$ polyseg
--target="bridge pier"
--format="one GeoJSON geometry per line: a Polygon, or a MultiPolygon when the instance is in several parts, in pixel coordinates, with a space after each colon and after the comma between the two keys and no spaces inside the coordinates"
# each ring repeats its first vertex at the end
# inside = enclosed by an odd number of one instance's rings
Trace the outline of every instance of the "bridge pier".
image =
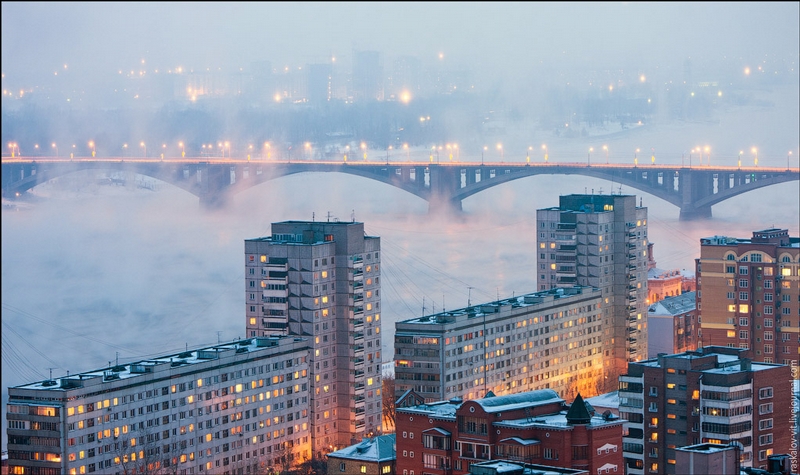
{"type": "Polygon", "coordinates": [[[702,219],[710,219],[712,216],[711,206],[695,207],[689,206],[685,206],[680,209],[679,221],[688,221],[702,219]]]}
{"type": "Polygon", "coordinates": [[[428,215],[443,215],[441,214],[457,215],[461,213],[463,209],[461,200],[447,199],[429,199],[428,215]]]}
{"type": "Polygon", "coordinates": [[[226,197],[224,193],[204,193],[199,196],[201,208],[202,207],[209,210],[222,208],[227,202],[226,197]]]}

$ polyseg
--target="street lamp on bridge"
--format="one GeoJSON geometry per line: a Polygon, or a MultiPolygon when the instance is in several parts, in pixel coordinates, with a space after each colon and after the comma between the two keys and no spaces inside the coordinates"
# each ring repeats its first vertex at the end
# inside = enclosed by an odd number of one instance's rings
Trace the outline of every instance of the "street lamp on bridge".
{"type": "Polygon", "coordinates": [[[608,166],[609,162],[609,152],[608,147],[607,145],[603,145],[603,149],[606,153],[606,163],[608,166]]]}
{"type": "Polygon", "coordinates": [[[144,156],[146,159],[147,155],[147,150],[146,145],[144,141],[143,141],[141,142],[140,143],[140,148],[141,146],[144,150],[144,156]]]}
{"type": "Polygon", "coordinates": [[[790,158],[793,153],[792,151],[789,151],[787,155],[787,171],[789,171],[790,167],[790,158]]]}
{"type": "Polygon", "coordinates": [[[96,152],[95,143],[92,139],[88,143],[88,144],[92,151],[92,157],[94,157],[96,156],[96,152]]]}
{"type": "Polygon", "coordinates": [[[704,150],[706,154],[707,162],[707,166],[711,167],[710,166],[710,148],[709,146],[705,146],[704,150]]]}
{"type": "Polygon", "coordinates": [[[544,151],[544,162],[547,163],[548,161],[548,153],[546,144],[542,144],[542,148],[544,151]]]}
{"type": "Polygon", "coordinates": [[[51,146],[51,148],[55,149],[55,157],[58,157],[58,148],[56,143],[52,143],[51,146]]]}
{"type": "Polygon", "coordinates": [[[181,157],[184,158],[185,158],[185,146],[183,142],[179,142],[179,144],[178,144],[181,148],[181,157]]]}
{"type": "Polygon", "coordinates": [[[755,167],[759,166],[758,165],[758,151],[756,147],[753,147],[751,150],[754,155],[755,155],[754,162],[755,167]]]}
{"type": "Polygon", "coordinates": [[[741,164],[742,160],[743,151],[740,151],[738,157],[738,166],[739,170],[741,168],[741,164]]]}
{"type": "Polygon", "coordinates": [[[484,162],[484,153],[487,151],[488,147],[486,146],[484,146],[481,151],[481,163],[483,166],[484,162]]]}
{"type": "Polygon", "coordinates": [[[593,147],[590,147],[588,151],[587,160],[587,166],[591,167],[590,160],[591,152],[593,152],[593,147]]]}
{"type": "Polygon", "coordinates": [[[634,153],[634,166],[637,167],[638,165],[638,153],[640,150],[641,149],[637,148],[634,153]]]}
{"type": "Polygon", "coordinates": [[[501,156],[501,162],[504,161],[504,152],[503,147],[501,143],[499,143],[497,144],[497,148],[500,152],[501,156]]]}

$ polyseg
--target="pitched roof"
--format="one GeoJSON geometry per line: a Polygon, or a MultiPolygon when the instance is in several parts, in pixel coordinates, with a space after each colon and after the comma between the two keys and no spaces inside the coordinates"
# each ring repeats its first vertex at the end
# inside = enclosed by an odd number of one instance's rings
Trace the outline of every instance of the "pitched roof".
{"type": "Polygon", "coordinates": [[[587,407],[587,405],[580,394],[578,394],[566,415],[567,423],[571,425],[578,424],[589,424],[591,421],[591,416],[587,407]]]}
{"type": "Polygon", "coordinates": [[[396,458],[395,434],[387,434],[370,438],[366,438],[360,443],[329,453],[328,457],[371,462],[383,462],[397,459],[396,458]]]}

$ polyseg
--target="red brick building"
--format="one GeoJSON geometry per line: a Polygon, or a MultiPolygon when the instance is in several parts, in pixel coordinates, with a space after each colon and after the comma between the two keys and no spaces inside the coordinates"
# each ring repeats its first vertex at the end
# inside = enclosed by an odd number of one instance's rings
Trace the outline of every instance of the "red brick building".
{"type": "Polygon", "coordinates": [[[396,470],[398,475],[461,475],[469,473],[471,464],[496,459],[586,470],[590,473],[624,473],[622,451],[623,421],[613,415],[600,416],[578,395],[571,406],[567,406],[554,390],[546,389],[495,397],[491,391],[485,398],[465,401],[455,399],[396,409],[397,426],[396,439],[397,453],[396,470]]]}
{"type": "Polygon", "coordinates": [[[717,345],[752,349],[754,361],[788,364],[798,359],[800,328],[800,238],[790,237],[787,229],[767,229],[753,232],[751,239],[720,236],[701,239],[700,257],[696,262],[697,290],[697,310],[701,318],[701,346],[717,345]]]}
{"type": "Polygon", "coordinates": [[[791,368],[785,365],[754,362],[746,357],[750,352],[744,349],[724,347],[703,347],[697,351],[668,355],[663,354],[654,359],[629,364],[627,374],[619,377],[619,415],[627,421],[623,443],[627,475],[664,474],[680,474],[676,466],[678,448],[704,443],[721,444],[738,444],[741,467],[766,468],[771,455],[790,452],[792,445],[791,416],[786,413],[792,402],[791,368]]]}

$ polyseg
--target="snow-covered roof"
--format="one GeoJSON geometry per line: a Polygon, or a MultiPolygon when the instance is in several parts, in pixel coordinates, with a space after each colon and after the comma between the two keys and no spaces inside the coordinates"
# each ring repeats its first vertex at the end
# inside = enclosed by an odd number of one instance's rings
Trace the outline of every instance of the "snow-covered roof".
{"type": "Polygon", "coordinates": [[[395,434],[388,434],[364,439],[361,442],[330,453],[326,456],[335,458],[364,461],[367,462],[384,462],[396,459],[396,444],[395,434]]]}
{"type": "Polygon", "coordinates": [[[648,310],[648,316],[676,316],[687,312],[692,311],[696,308],[696,292],[686,292],[679,295],[671,297],[668,297],[651,305],[648,310]]]}

